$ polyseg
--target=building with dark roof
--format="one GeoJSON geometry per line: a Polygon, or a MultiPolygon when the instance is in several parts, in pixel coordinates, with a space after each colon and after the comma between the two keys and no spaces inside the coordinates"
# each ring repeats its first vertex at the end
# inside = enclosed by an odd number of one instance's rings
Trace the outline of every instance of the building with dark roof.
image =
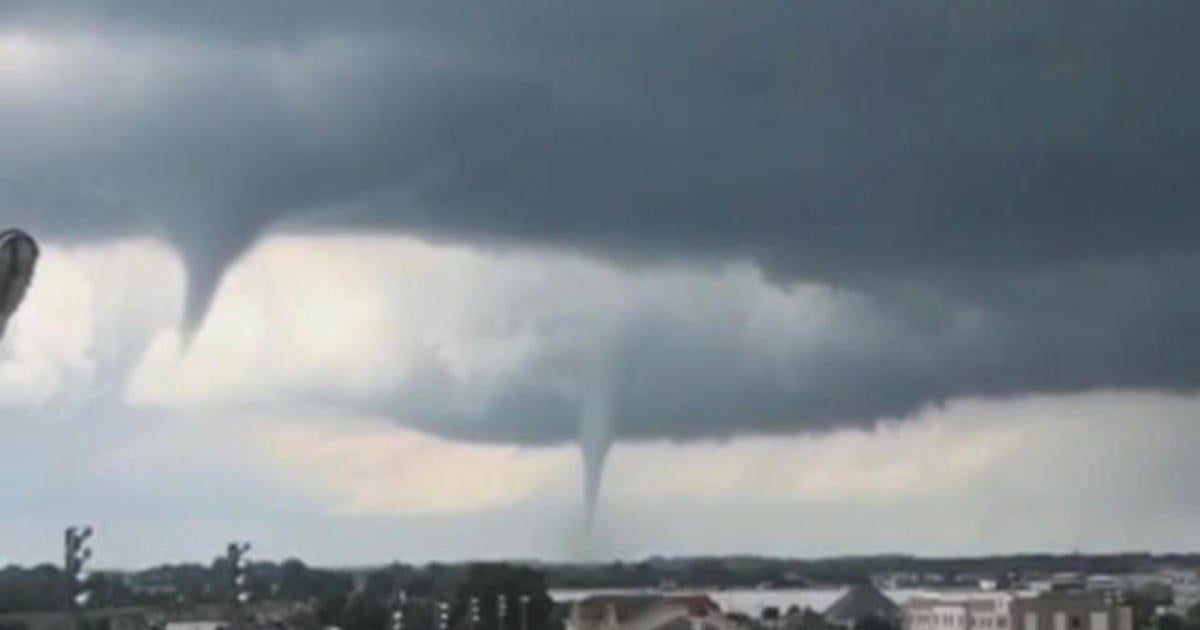
{"type": "Polygon", "coordinates": [[[879,619],[898,624],[901,618],[901,608],[872,584],[866,583],[852,586],[837,600],[824,611],[824,619],[831,624],[844,628],[853,628],[861,622],[869,618],[879,619]]]}
{"type": "Polygon", "coordinates": [[[806,608],[803,610],[789,615],[784,618],[782,625],[783,630],[838,630],[839,626],[833,624],[826,620],[824,616],[810,608],[806,608]]]}
{"type": "Polygon", "coordinates": [[[568,630],[733,630],[737,625],[722,615],[719,607],[712,599],[705,595],[665,596],[659,595],[598,595],[583,599],[574,604],[565,625],[568,630]]]}

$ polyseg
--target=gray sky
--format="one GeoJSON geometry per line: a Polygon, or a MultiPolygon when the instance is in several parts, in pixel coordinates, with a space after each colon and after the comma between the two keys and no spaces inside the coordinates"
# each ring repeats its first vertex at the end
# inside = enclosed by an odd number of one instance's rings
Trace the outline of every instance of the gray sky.
{"type": "Polygon", "coordinates": [[[1183,61],[1200,53],[1186,26],[1199,10],[1186,3],[1149,7],[1109,1],[1028,7],[999,2],[826,3],[626,2],[445,2],[410,9],[389,2],[5,3],[0,23],[0,224],[25,227],[46,244],[36,283],[0,348],[0,405],[13,437],[4,445],[11,477],[34,480],[8,490],[21,515],[0,523],[27,550],[72,513],[111,520],[114,562],[148,562],[166,554],[202,555],[238,530],[332,562],[399,556],[638,554],[662,550],[803,553],[1183,546],[1195,499],[1179,484],[1200,368],[1196,88],[1183,61]],[[579,541],[579,440],[597,470],[609,455],[595,541],[579,541]],[[918,534],[880,529],[878,523],[919,521],[920,512],[936,515],[918,534]],[[721,517],[697,533],[685,521],[716,506],[721,517]],[[1016,500],[1031,516],[995,534],[1016,500]],[[163,534],[161,550],[138,543],[147,527],[163,534]],[[1146,526],[1144,513],[1117,507],[1142,503],[1163,522],[1146,526]],[[611,514],[644,514],[637,527],[611,514]],[[56,463],[64,447],[76,469],[56,463]]]}

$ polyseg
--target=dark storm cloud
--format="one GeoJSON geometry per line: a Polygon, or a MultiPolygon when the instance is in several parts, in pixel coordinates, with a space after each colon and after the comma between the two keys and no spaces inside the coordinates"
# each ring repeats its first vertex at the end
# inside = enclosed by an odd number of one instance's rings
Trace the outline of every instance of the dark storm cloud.
{"type": "MultiPolygon", "coordinates": [[[[1200,91],[1188,68],[1200,49],[1190,27],[1200,15],[1195,3],[1065,2],[1051,5],[999,2],[663,2],[448,2],[425,5],[390,3],[9,3],[0,29],[85,47],[64,83],[4,85],[14,96],[0,101],[0,217],[51,235],[90,237],[132,232],[162,234],[180,246],[191,271],[189,318],[199,319],[224,268],[266,231],[388,230],[475,243],[574,248],[622,261],[753,259],[782,284],[803,280],[850,287],[865,296],[863,315],[824,349],[769,367],[732,341],[737,331],[679,327],[672,317],[641,316],[615,341],[614,428],[621,435],[684,437],[821,425],[899,415],[947,397],[1128,386],[1192,388],[1200,377],[1195,280],[1200,191],[1200,91]]],[[[553,418],[579,405],[538,378],[526,378],[500,397],[486,434],[558,439],[553,418]]]]}
{"type": "MultiPolygon", "coordinates": [[[[484,406],[459,404],[476,398],[478,384],[458,375],[432,352],[391,395],[366,401],[370,413],[396,412],[427,431],[459,439],[506,440],[543,444],[576,440],[589,400],[600,395],[608,407],[608,435],[629,439],[728,438],[747,433],[778,434],[853,426],[868,428],[879,419],[913,416],[924,408],[964,396],[1008,397],[1032,392],[1069,393],[1104,387],[1193,391],[1200,373],[1200,299],[1200,267],[1194,259],[1159,264],[1136,272],[1126,265],[1099,264],[1017,280],[994,279],[985,284],[993,294],[975,301],[939,294],[922,285],[897,285],[886,295],[833,293],[811,308],[829,311],[829,319],[815,326],[783,317],[763,322],[772,307],[751,306],[762,294],[729,292],[719,287],[677,292],[666,287],[661,298],[634,306],[610,332],[582,339],[558,340],[533,330],[535,351],[498,378],[484,406]],[[605,356],[598,366],[580,345],[600,345],[605,356]]],[[[364,399],[341,393],[320,401],[354,406],[364,399]]]]}

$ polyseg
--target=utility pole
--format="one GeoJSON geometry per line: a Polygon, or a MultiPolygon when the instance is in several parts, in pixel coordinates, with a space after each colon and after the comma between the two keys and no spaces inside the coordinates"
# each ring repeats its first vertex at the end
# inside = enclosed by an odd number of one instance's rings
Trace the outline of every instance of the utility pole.
{"type": "Polygon", "coordinates": [[[437,630],[448,630],[449,626],[449,604],[444,601],[438,601],[435,609],[436,619],[436,626],[437,630]]]}
{"type": "Polygon", "coordinates": [[[230,573],[230,602],[232,622],[235,626],[243,623],[243,606],[249,602],[251,595],[247,587],[246,569],[247,565],[246,555],[252,546],[247,542],[232,542],[227,545],[226,558],[230,573]]]}
{"type": "Polygon", "coordinates": [[[67,605],[78,629],[83,630],[86,626],[84,610],[90,600],[91,594],[86,585],[85,563],[91,558],[92,552],[85,544],[94,532],[90,526],[70,526],[64,531],[64,572],[67,582],[67,605]]]}

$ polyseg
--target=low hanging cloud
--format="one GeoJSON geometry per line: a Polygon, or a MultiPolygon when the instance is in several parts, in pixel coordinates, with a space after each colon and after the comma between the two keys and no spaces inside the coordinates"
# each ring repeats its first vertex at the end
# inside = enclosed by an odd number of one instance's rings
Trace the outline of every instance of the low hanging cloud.
{"type": "Polygon", "coordinates": [[[94,245],[66,247],[44,242],[35,280],[0,347],[0,410],[16,411],[32,409],[51,410],[85,406],[98,398],[119,399],[129,370],[137,363],[153,335],[163,328],[173,328],[179,317],[179,297],[184,281],[177,255],[162,243],[141,239],[94,245]]]}
{"type": "Polygon", "coordinates": [[[908,417],[928,405],[959,397],[1019,395],[1031,391],[1067,392],[1102,387],[1188,389],[1186,362],[1200,350],[1177,334],[1169,348],[1162,343],[1164,316],[1194,322],[1187,311],[1171,312],[1156,300],[1137,300],[1095,311],[1083,322],[1076,309],[1108,303],[1106,290],[1158,292],[1153,277],[1114,274],[1096,268],[1095,294],[1082,282],[1031,310],[998,311],[899,288],[882,297],[812,285],[778,286],[750,264],[734,264],[704,271],[681,266],[630,271],[576,255],[499,253],[427,244],[412,239],[307,237],[270,239],[236,266],[219,294],[218,307],[185,352],[174,329],[162,329],[144,354],[125,391],[130,403],[173,408],[314,405],[388,416],[427,432],[457,439],[542,444],[576,441],[589,398],[604,396],[608,439],[705,439],[871,425],[879,418],[908,417]]]}
{"type": "MultiPolygon", "coordinates": [[[[82,503],[106,532],[106,557],[149,563],[161,557],[144,546],[145,534],[170,530],[169,550],[205,559],[215,537],[251,535],[268,541],[272,553],[311,552],[330,561],[377,557],[381,549],[421,558],[524,553],[574,557],[580,550],[574,486],[581,409],[597,387],[611,395],[611,437],[624,443],[609,458],[604,499],[588,550],[625,556],[661,552],[875,552],[901,547],[928,553],[1177,546],[1194,522],[1195,491],[1186,483],[1196,397],[1123,392],[997,400],[952,400],[942,408],[903,405],[884,395],[900,373],[915,402],[951,390],[958,399],[998,392],[967,389],[984,375],[1019,392],[1059,371],[1139,387],[1133,368],[1115,373],[1105,356],[1137,357],[1149,367],[1173,356],[1150,335],[1133,334],[1159,308],[1153,300],[1131,300],[1084,325],[1065,306],[1036,339],[1014,334],[1032,329],[974,304],[933,308],[918,289],[878,296],[814,285],[779,286],[752,265],[620,267],[594,256],[439,245],[396,237],[273,237],[258,245],[231,270],[204,325],[183,351],[177,326],[186,281],[175,252],[157,241],[135,240],[100,246],[46,245],[41,276],[0,350],[0,375],[28,374],[35,359],[49,378],[29,397],[20,383],[0,381],[10,443],[7,467],[36,481],[13,487],[9,500],[26,516],[5,530],[36,541],[44,520],[63,521],[82,503]],[[869,525],[901,518],[921,524],[925,535],[902,540],[869,525]],[[905,418],[897,422],[821,415],[821,405],[905,418]],[[77,464],[64,472],[46,464],[45,448],[64,449],[77,464]],[[1132,504],[1161,517],[1140,529],[1121,519],[1132,504]],[[330,541],[327,528],[363,533],[357,542],[330,541]],[[1091,441],[1086,453],[1062,460],[1083,434],[1091,441]],[[1092,358],[1093,368],[1062,362],[1075,356],[1092,358]]],[[[1093,285],[1109,289],[1121,275],[1097,268],[1093,285]]],[[[1160,290],[1151,277],[1129,276],[1149,296],[1160,290]]],[[[1084,304],[1091,291],[1056,297],[1084,304]]]]}

